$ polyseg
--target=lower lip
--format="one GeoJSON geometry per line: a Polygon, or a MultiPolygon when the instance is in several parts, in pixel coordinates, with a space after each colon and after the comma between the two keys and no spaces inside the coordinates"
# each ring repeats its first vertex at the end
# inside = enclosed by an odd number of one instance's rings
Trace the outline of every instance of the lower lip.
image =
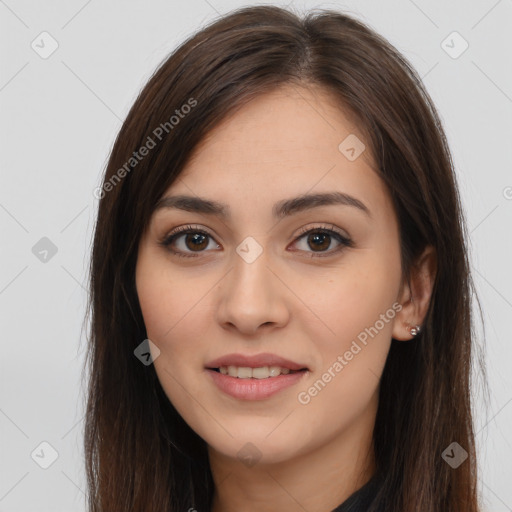
{"type": "Polygon", "coordinates": [[[207,373],[210,374],[213,381],[221,391],[238,399],[247,400],[262,400],[268,398],[285,389],[297,383],[307,373],[307,369],[293,373],[283,374],[276,377],[271,377],[264,379],[242,379],[222,374],[214,370],[206,369],[207,373]]]}

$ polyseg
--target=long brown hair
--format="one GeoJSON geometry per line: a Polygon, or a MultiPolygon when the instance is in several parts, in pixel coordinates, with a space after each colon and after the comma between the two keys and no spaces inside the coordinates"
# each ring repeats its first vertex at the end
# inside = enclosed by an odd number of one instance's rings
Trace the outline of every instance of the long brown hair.
{"type": "Polygon", "coordinates": [[[477,467],[470,393],[474,335],[471,300],[476,296],[468,262],[467,233],[450,153],[438,114],[417,73],[394,47],[364,24],[347,15],[329,10],[314,10],[302,16],[274,6],[253,6],[230,12],[189,38],[159,66],[139,95],[122,126],[108,160],[101,190],[90,268],[90,332],[86,364],[89,378],[84,437],[90,512],[210,510],[213,486],[205,443],[180,417],[163,391],[153,366],[141,364],[133,352],[147,337],[135,286],[135,270],[139,241],[163,192],[176,180],[198,143],[225,117],[255,97],[287,83],[320,86],[335,94],[343,111],[354,115],[366,136],[380,175],[389,189],[399,221],[403,277],[408,278],[415,259],[429,243],[437,252],[437,273],[429,309],[420,334],[409,344],[393,340],[380,383],[380,397],[373,438],[376,466],[385,478],[377,500],[386,512],[478,512],[477,467]],[[454,470],[441,455],[455,441],[468,453],[468,458],[454,470]]]}

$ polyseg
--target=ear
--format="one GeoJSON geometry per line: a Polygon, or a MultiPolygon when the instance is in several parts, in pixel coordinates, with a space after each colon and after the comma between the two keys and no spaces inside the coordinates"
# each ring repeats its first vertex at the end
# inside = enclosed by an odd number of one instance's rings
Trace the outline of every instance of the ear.
{"type": "Polygon", "coordinates": [[[413,265],[411,269],[410,283],[402,283],[401,289],[397,300],[402,306],[402,308],[395,317],[392,334],[392,337],[397,340],[405,341],[415,338],[411,333],[411,328],[418,326],[422,326],[429,306],[433,287],[437,270],[437,261],[435,249],[429,244],[413,265]]]}

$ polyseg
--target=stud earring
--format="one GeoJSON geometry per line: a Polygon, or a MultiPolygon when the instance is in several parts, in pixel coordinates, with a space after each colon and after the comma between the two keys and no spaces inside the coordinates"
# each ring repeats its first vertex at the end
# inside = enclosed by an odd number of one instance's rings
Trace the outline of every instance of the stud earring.
{"type": "Polygon", "coordinates": [[[417,325],[416,326],[410,329],[412,336],[415,336],[421,332],[421,326],[417,325]]]}

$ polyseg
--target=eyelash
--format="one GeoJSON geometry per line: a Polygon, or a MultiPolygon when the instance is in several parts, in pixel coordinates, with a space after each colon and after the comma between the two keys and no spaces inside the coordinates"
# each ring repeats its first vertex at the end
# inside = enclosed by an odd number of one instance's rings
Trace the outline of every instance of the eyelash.
{"type": "MultiPolygon", "coordinates": [[[[344,247],[353,247],[354,245],[351,239],[332,229],[327,226],[320,226],[313,228],[303,228],[294,241],[295,243],[306,235],[311,233],[318,234],[325,234],[331,236],[341,244],[339,248],[335,250],[327,252],[326,254],[311,252],[311,257],[327,257],[337,253],[344,249],[344,247]]],[[[158,243],[173,254],[182,257],[193,258],[198,257],[200,253],[205,251],[198,251],[196,255],[188,254],[173,250],[170,247],[173,242],[180,236],[187,234],[199,234],[204,235],[213,239],[212,235],[205,231],[194,227],[190,225],[178,227],[158,243]]]]}

